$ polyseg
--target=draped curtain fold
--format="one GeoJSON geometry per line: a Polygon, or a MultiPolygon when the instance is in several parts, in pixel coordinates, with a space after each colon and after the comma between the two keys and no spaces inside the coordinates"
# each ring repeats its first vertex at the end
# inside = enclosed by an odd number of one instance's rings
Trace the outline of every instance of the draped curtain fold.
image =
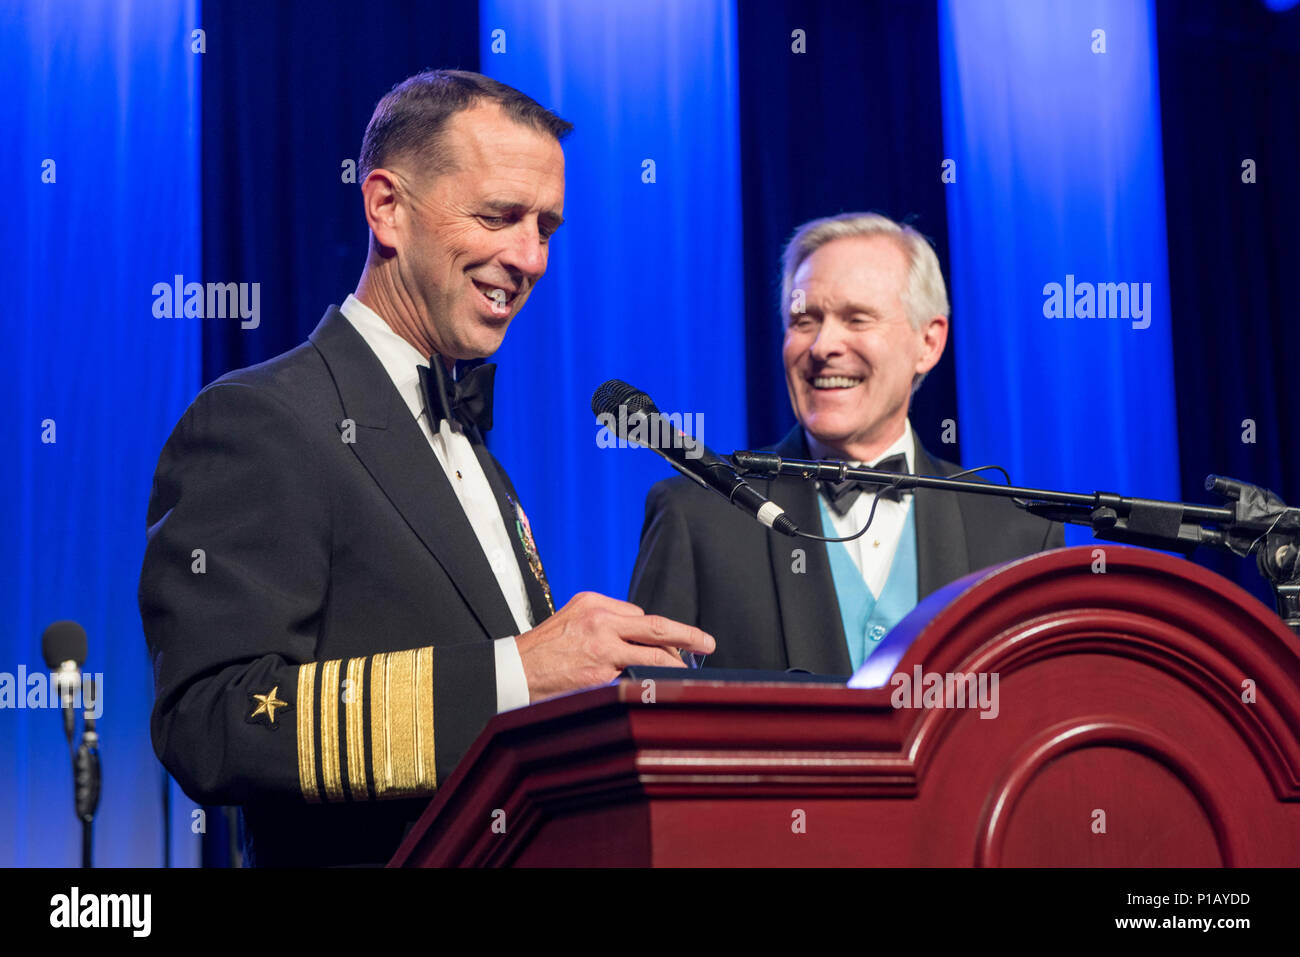
{"type": "MultiPolygon", "coordinates": [[[[0,124],[8,138],[0,163],[7,196],[0,267],[7,303],[0,317],[6,343],[0,362],[6,461],[0,507],[6,546],[0,550],[0,581],[8,626],[0,630],[0,670],[15,678],[44,671],[40,634],[53,620],[76,619],[88,632],[87,672],[103,674],[98,730],[102,738],[103,784],[95,846],[97,864],[153,867],[163,863],[162,798],[165,778],[149,744],[152,674],[142,637],[136,595],[151,478],[160,448],[199,384],[200,320],[157,316],[153,288],[178,274],[198,279],[199,181],[198,90],[201,55],[191,51],[191,31],[198,26],[197,3],[176,0],[147,4],[103,2],[31,4],[6,0],[0,7],[0,124]]],[[[0,866],[74,866],[80,863],[81,833],[74,811],[71,765],[58,709],[6,708],[0,711],[0,866]]],[[[173,786],[177,863],[195,863],[187,804],[173,786]]]]}

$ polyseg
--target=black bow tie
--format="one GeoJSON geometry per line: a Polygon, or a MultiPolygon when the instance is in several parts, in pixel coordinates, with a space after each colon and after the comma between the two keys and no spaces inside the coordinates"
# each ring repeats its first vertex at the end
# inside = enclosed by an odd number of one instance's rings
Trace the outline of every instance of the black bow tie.
{"type": "Polygon", "coordinates": [[[477,427],[482,433],[492,429],[493,384],[496,365],[491,363],[480,365],[454,381],[449,377],[440,357],[436,354],[431,357],[430,367],[418,366],[421,384],[425,393],[432,432],[438,432],[442,419],[458,422],[466,428],[477,427]]]}
{"type": "MultiPolygon", "coordinates": [[[[855,480],[847,480],[843,482],[832,482],[824,481],[820,483],[820,490],[835,513],[840,516],[846,515],[860,494],[865,490],[864,486],[878,489],[877,494],[880,498],[901,502],[900,490],[892,486],[878,486],[874,483],[855,480]]],[[[897,453],[870,467],[875,470],[892,472],[898,474],[908,474],[905,453],[897,453]]]]}

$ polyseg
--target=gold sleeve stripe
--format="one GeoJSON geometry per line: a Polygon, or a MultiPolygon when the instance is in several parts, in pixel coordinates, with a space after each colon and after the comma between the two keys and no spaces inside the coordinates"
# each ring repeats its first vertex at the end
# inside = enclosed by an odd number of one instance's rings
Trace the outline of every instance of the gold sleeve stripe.
{"type": "Polygon", "coordinates": [[[437,784],[434,708],[434,649],[429,647],[364,657],[300,664],[296,714],[299,780],[304,797],[309,802],[399,798],[433,793],[437,784]],[[316,757],[317,737],[320,749],[319,770],[316,757]],[[346,677],[346,696],[339,679],[346,677]],[[319,673],[319,695],[314,694],[319,673]]]}
{"type": "MultiPolygon", "coordinates": [[[[387,655],[385,697],[387,705],[386,724],[388,747],[391,757],[391,777],[385,784],[398,792],[409,792],[415,782],[415,703],[412,685],[415,673],[415,652],[400,652],[387,655]]],[[[382,797],[380,782],[376,781],[377,794],[382,797]]]]}
{"type": "Polygon", "coordinates": [[[371,764],[376,797],[381,796],[382,790],[392,779],[392,755],[387,732],[388,727],[386,694],[387,686],[387,654],[377,654],[372,660],[370,683],[371,764]]]}
{"type": "Polygon", "coordinates": [[[436,785],[436,767],[434,762],[433,671],[433,648],[425,647],[416,650],[416,674],[414,694],[416,709],[416,785],[432,787],[436,785]]]}
{"type": "Polygon", "coordinates": [[[299,667],[296,700],[296,713],[299,781],[303,795],[308,802],[319,803],[319,797],[316,778],[314,733],[315,711],[313,698],[316,669],[316,662],[310,662],[299,667]]]}
{"type": "Polygon", "coordinates": [[[365,799],[371,797],[366,778],[365,755],[364,688],[365,657],[349,659],[347,665],[347,691],[344,699],[346,714],[347,759],[348,783],[353,799],[365,799]]]}
{"type": "Polygon", "coordinates": [[[339,802],[344,800],[341,772],[341,760],[339,714],[341,691],[339,684],[341,660],[331,660],[323,663],[321,669],[321,766],[325,800],[339,802]]]}
{"type": "Polygon", "coordinates": [[[436,774],[433,717],[433,655],[431,647],[374,656],[372,669],[370,726],[373,752],[372,765],[376,797],[382,799],[430,792],[436,788],[436,774]]]}

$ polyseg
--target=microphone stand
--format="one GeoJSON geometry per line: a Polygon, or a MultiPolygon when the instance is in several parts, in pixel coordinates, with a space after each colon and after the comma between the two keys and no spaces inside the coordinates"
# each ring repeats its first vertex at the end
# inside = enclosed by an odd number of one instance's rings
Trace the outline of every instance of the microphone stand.
{"type": "Polygon", "coordinates": [[[730,458],[745,477],[793,476],[807,481],[856,482],[905,490],[921,488],[1006,497],[1027,512],[1050,520],[1089,526],[1096,538],[1180,553],[1186,558],[1201,544],[1243,556],[1256,553],[1258,569],[1273,590],[1277,613],[1294,633],[1300,633],[1300,508],[1287,507],[1275,493],[1237,480],[1213,475],[1206,477],[1206,489],[1230,501],[1225,507],[1121,496],[1110,492],[1073,493],[927,476],[906,475],[853,466],[841,461],[788,459],[767,452],[737,451],[730,458]]]}
{"type": "MultiPolygon", "coordinates": [[[[84,726],[81,741],[73,758],[74,786],[74,798],[76,814],[82,824],[82,868],[93,868],[93,823],[100,795],[101,781],[98,745],[99,736],[95,728],[95,721],[87,712],[84,716],[84,726]]],[[[90,684],[93,690],[93,678],[90,684]]]]}

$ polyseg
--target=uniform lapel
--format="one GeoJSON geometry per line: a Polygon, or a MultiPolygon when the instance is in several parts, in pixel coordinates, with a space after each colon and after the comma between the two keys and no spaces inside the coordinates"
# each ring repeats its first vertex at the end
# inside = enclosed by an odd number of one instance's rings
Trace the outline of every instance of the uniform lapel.
{"type": "Polygon", "coordinates": [[[346,416],[357,426],[352,450],[390,502],[441,566],[490,639],[509,636],[518,630],[501,589],[464,511],[428,441],[380,361],[343,314],[332,306],[309,338],[329,366],[346,416]]]}
{"type": "MultiPolygon", "coordinates": [[[[552,613],[546,591],[534,573],[525,552],[522,537],[521,523],[515,507],[518,503],[517,495],[504,472],[484,444],[476,429],[472,445],[497,501],[507,533],[512,545],[529,600],[533,625],[539,624],[552,613]]],[[[540,568],[540,555],[537,560],[540,568]]]]}
{"type": "MultiPolygon", "coordinates": [[[[930,489],[915,489],[914,496],[917,544],[918,584],[918,599],[922,599],[942,586],[963,576],[972,570],[959,501],[959,493],[930,489]]],[[[917,475],[939,476],[946,472],[928,454],[915,438],[914,456],[915,470],[917,475]]]]}
{"type": "MultiPolygon", "coordinates": [[[[774,532],[767,535],[770,565],[777,596],[788,668],[829,675],[850,675],[852,671],[826,544],[809,539],[791,538],[774,532]],[[803,550],[803,563],[798,562],[795,549],[803,550]]],[[[822,534],[821,516],[813,483],[792,477],[779,477],[768,483],[755,482],[755,487],[783,508],[800,530],[822,534]]],[[[801,427],[797,426],[772,451],[786,458],[809,458],[801,427]]]]}

